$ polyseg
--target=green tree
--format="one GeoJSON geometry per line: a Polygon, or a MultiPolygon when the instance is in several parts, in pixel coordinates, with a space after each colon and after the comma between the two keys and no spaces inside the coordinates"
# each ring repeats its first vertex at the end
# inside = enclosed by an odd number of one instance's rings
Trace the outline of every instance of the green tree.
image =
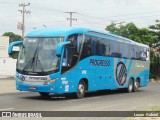
{"type": "MultiPolygon", "coordinates": [[[[157,46],[152,46],[152,49],[157,52],[156,53],[155,55],[154,53],[151,57],[151,61],[152,59],[151,64],[151,68],[150,66],[151,72],[151,74],[155,79],[160,78],[160,53],[159,49],[160,51],[160,48],[156,45],[157,46]],[[158,52],[159,52],[159,54],[157,54],[158,52]]],[[[158,43],[160,40],[160,24],[156,24],[154,25],[150,25],[149,28],[152,33],[154,38],[156,39],[154,43],[158,43]]]]}
{"type": "Polygon", "coordinates": [[[160,40],[160,24],[157,24],[149,26],[149,28],[153,35],[156,40],[155,42],[159,42],[160,40]]]}
{"type": "Polygon", "coordinates": [[[12,41],[22,40],[22,37],[19,35],[12,32],[6,32],[1,36],[9,36],[9,43],[14,42],[12,41]]]}
{"type": "Polygon", "coordinates": [[[114,23],[109,24],[111,25],[106,26],[106,30],[114,34],[115,34],[131,39],[137,42],[143,43],[144,44],[148,44],[148,45],[152,43],[155,43],[157,40],[154,36],[155,33],[152,31],[151,31],[147,28],[138,28],[135,24],[131,22],[132,23],[125,24],[127,25],[122,25],[118,26],[114,23]]]}
{"type": "MultiPolygon", "coordinates": [[[[9,36],[9,43],[14,42],[12,41],[22,40],[22,37],[20,36],[21,35],[15,34],[12,32],[6,32],[1,36],[9,36]]],[[[17,59],[18,55],[18,52],[16,51],[14,52],[13,53],[13,54],[9,56],[15,59],[17,59]]]]}

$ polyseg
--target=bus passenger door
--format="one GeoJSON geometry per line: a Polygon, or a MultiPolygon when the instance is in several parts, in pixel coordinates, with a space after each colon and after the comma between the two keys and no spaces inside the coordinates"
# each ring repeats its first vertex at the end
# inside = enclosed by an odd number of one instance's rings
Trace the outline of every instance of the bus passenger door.
{"type": "Polygon", "coordinates": [[[64,49],[64,54],[62,60],[62,73],[66,72],[72,68],[77,61],[79,59],[75,56],[74,51],[76,50],[72,47],[66,46],[64,49]]]}
{"type": "Polygon", "coordinates": [[[63,58],[62,61],[63,59],[62,66],[62,73],[63,73],[69,70],[75,66],[78,60],[80,49],[81,48],[82,36],[81,34],[72,34],[74,35],[70,35],[67,39],[67,41],[71,41],[71,44],[66,46],[65,45],[63,58]]]}

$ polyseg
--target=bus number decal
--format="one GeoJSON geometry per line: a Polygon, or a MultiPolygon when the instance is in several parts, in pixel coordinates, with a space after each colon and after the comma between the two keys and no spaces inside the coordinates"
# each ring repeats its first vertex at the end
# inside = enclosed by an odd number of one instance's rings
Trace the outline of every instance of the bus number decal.
{"type": "Polygon", "coordinates": [[[69,90],[69,85],[65,85],[65,92],[68,92],[69,90]]]}
{"type": "Polygon", "coordinates": [[[82,74],[85,74],[83,75],[87,74],[87,70],[82,70],[82,74]]]}
{"type": "Polygon", "coordinates": [[[90,65],[97,66],[110,66],[110,61],[108,60],[102,60],[90,59],[90,65]]]}

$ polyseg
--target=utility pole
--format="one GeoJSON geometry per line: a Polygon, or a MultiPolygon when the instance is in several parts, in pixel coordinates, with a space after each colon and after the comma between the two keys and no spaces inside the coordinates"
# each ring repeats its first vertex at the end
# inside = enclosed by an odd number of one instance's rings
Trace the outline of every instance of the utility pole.
{"type": "Polygon", "coordinates": [[[77,19],[75,18],[73,18],[73,14],[78,12],[66,12],[64,13],[69,13],[70,14],[70,18],[66,18],[68,22],[69,19],[70,23],[70,27],[72,27],[72,21],[77,21],[77,19]]]}
{"type": "Polygon", "coordinates": [[[26,10],[25,7],[30,5],[30,3],[24,4],[26,3],[21,3],[23,4],[19,4],[19,7],[22,7],[22,10],[17,10],[21,12],[22,16],[22,21],[21,25],[20,30],[22,30],[22,38],[24,38],[25,30],[25,14],[30,14],[32,12],[30,10],[26,10]]]}

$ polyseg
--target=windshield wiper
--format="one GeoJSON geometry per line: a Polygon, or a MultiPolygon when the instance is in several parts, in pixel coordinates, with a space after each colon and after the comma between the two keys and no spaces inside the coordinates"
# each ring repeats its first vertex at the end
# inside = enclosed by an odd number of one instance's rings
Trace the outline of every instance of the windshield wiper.
{"type": "MultiPolygon", "coordinates": [[[[30,64],[32,69],[33,67],[33,73],[34,71],[35,64],[37,68],[37,61],[34,60],[38,60],[38,52],[39,54],[38,50],[39,42],[36,48],[35,52],[33,56],[27,64],[23,69],[22,71],[24,71],[30,64]],[[36,65],[35,63],[36,61],[36,65]]],[[[44,69],[40,61],[39,60],[40,66],[40,68],[43,73],[44,71],[44,69]]]]}
{"type": "Polygon", "coordinates": [[[32,68],[33,64],[34,60],[35,62],[35,59],[36,53],[38,49],[38,45],[33,56],[29,61],[25,67],[24,67],[22,71],[24,71],[30,64],[31,63],[32,63],[31,66],[32,68]]]}
{"type": "MultiPolygon", "coordinates": [[[[39,59],[39,52],[37,52],[35,59],[34,57],[34,62],[33,73],[34,71],[34,67],[36,66],[37,68],[37,59],[40,66],[41,71],[44,72],[44,69],[40,60],[39,59]],[[36,63],[35,61],[36,59],[36,63]]],[[[33,66],[33,63],[32,64],[33,66]]]]}

